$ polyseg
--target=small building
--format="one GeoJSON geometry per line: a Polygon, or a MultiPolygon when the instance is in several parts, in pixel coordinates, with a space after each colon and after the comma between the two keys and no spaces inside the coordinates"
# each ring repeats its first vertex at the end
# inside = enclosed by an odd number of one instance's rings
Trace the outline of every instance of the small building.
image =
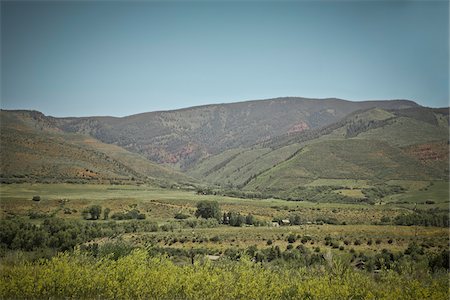
{"type": "Polygon", "coordinates": [[[290,221],[287,219],[283,219],[282,221],[281,219],[280,225],[285,226],[286,226],[290,225],[290,221]]]}
{"type": "Polygon", "coordinates": [[[206,255],[207,258],[212,261],[215,261],[220,259],[220,256],[214,255],[206,255]]]}

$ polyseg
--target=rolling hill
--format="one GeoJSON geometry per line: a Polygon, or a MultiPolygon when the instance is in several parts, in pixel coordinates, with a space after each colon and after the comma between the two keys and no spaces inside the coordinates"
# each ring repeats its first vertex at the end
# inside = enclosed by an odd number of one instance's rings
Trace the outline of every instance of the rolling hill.
{"type": "Polygon", "coordinates": [[[2,111],[0,116],[1,122],[1,177],[4,182],[39,181],[90,182],[148,182],[159,185],[189,184],[197,181],[182,174],[153,163],[141,156],[114,145],[105,144],[87,135],[67,133],[56,127],[53,120],[36,111],[2,111]]]}

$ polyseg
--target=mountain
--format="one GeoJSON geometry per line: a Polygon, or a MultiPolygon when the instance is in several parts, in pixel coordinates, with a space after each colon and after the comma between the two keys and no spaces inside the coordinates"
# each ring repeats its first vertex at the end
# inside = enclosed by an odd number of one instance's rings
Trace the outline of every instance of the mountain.
{"type": "Polygon", "coordinates": [[[411,101],[403,100],[354,102],[337,99],[278,98],[265,100],[201,106],[171,111],[145,113],[121,118],[111,117],[56,118],[33,111],[1,111],[1,177],[7,181],[30,180],[96,181],[100,182],[129,181],[150,182],[160,185],[177,185],[204,184],[236,188],[245,192],[258,192],[286,197],[299,194],[299,189],[320,182],[325,185],[332,181],[341,183],[346,180],[364,180],[374,185],[392,180],[448,180],[449,108],[435,109],[422,107],[411,101]]]}
{"type": "Polygon", "coordinates": [[[319,179],[342,180],[348,179],[377,181],[400,180],[417,180],[448,179],[448,167],[449,113],[448,109],[432,109],[420,107],[412,107],[404,109],[389,109],[373,108],[354,112],[337,122],[318,128],[282,135],[247,148],[232,149],[205,159],[187,172],[191,175],[224,186],[236,186],[243,190],[268,192],[273,194],[282,193],[288,194],[300,186],[307,185],[319,179]]]}
{"type": "Polygon", "coordinates": [[[119,146],[129,151],[140,154],[152,161],[185,171],[193,167],[200,161],[209,156],[219,154],[227,150],[244,147],[248,147],[284,134],[289,134],[322,127],[336,122],[354,111],[375,107],[390,109],[410,108],[417,107],[415,102],[403,100],[354,102],[337,99],[277,98],[273,99],[225,104],[209,105],[170,111],[153,112],[134,115],[122,118],[104,117],[70,118],[56,118],[52,120],[57,128],[67,132],[88,134],[105,143],[119,146]]]}
{"type": "Polygon", "coordinates": [[[67,133],[58,128],[54,118],[46,117],[42,113],[34,111],[0,111],[1,157],[1,177],[4,182],[39,181],[90,182],[148,182],[158,185],[189,184],[197,181],[185,175],[158,165],[135,153],[131,153],[120,147],[103,143],[87,135],[72,133],[67,133]]]}

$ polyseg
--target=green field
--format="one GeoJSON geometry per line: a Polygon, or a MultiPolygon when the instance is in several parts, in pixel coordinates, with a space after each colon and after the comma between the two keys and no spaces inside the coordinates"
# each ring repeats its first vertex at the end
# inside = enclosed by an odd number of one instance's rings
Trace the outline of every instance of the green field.
{"type": "MultiPolygon", "coordinates": [[[[224,211],[234,211],[246,214],[250,213],[262,219],[270,221],[275,217],[287,217],[293,213],[299,213],[305,221],[311,222],[320,217],[330,217],[335,218],[340,222],[369,224],[379,221],[382,216],[386,215],[392,217],[400,213],[403,209],[363,204],[327,203],[317,203],[305,201],[288,201],[277,199],[244,199],[213,195],[197,195],[195,191],[175,190],[164,189],[147,186],[127,186],[56,184],[10,184],[1,187],[2,216],[10,214],[26,217],[29,211],[36,210],[50,212],[59,209],[63,199],[67,200],[64,205],[69,208],[80,211],[85,207],[95,204],[110,208],[112,212],[121,211],[131,205],[137,205],[141,210],[146,212],[148,218],[160,222],[169,220],[178,212],[194,213],[196,202],[203,200],[217,200],[224,211]],[[38,204],[31,200],[34,195],[39,195],[42,199],[38,204]]],[[[61,209],[57,214],[59,217],[80,218],[79,214],[64,215],[61,209]]]]}
{"type": "MultiPolygon", "coordinates": [[[[393,224],[395,217],[413,212],[411,205],[422,197],[438,200],[433,204],[422,204],[438,210],[447,200],[446,187],[443,182],[393,181],[391,185],[408,187],[408,192],[385,199],[381,206],[364,203],[323,203],[274,199],[245,199],[213,195],[198,195],[196,191],[164,189],[143,185],[13,184],[1,185],[2,240],[8,239],[13,229],[17,234],[11,244],[2,244],[0,251],[0,298],[41,298],[69,296],[79,298],[145,297],[198,299],[219,297],[215,289],[221,289],[221,296],[234,298],[333,299],[337,296],[343,299],[356,297],[386,299],[446,299],[448,295],[448,272],[441,269],[448,251],[449,227],[417,226],[400,226],[393,224]],[[257,225],[229,226],[211,219],[207,220],[195,217],[197,203],[204,200],[217,201],[222,212],[234,212],[245,216],[252,215],[257,225]],[[100,205],[103,211],[110,208],[110,215],[136,210],[145,215],[145,220],[84,220],[83,211],[93,205],[100,205]],[[289,219],[296,215],[301,225],[273,226],[273,220],[289,219]],[[184,214],[187,219],[175,219],[176,214],[184,214]],[[266,287],[262,290],[252,289],[262,283],[266,287]],[[29,241],[42,244],[37,249],[29,241]],[[40,201],[31,200],[36,195],[41,197],[40,201]],[[74,277],[75,272],[84,276],[74,277]],[[67,251],[61,255],[55,251],[67,251]]],[[[327,183],[347,188],[336,192],[356,193],[371,186],[365,181],[322,180],[313,182],[311,186],[327,183]]]]}

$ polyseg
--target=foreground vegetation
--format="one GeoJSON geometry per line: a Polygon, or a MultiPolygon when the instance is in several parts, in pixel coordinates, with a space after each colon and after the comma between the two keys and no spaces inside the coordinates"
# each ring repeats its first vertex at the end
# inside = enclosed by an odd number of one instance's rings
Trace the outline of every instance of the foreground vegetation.
{"type": "MultiPolygon", "coordinates": [[[[63,184],[14,184],[1,187],[0,254],[0,298],[80,298],[243,299],[449,299],[449,244],[448,213],[443,209],[444,197],[418,199],[422,191],[411,202],[401,201],[388,195],[382,204],[297,201],[287,201],[279,199],[242,199],[217,194],[205,195],[197,191],[169,190],[145,186],[78,185],[63,184]]],[[[442,188],[437,182],[429,189],[442,188]]],[[[420,187],[426,187],[428,183],[420,183],[420,187]]]]}
{"type": "Polygon", "coordinates": [[[128,255],[115,260],[107,258],[97,259],[77,253],[73,255],[62,254],[50,260],[45,260],[32,263],[22,263],[12,266],[5,266],[2,271],[0,290],[0,298],[61,298],[65,297],[114,299],[120,298],[175,299],[362,299],[448,299],[448,277],[446,273],[432,275],[425,273],[418,274],[413,265],[399,273],[385,269],[375,276],[350,269],[340,261],[329,258],[327,266],[315,268],[271,268],[259,263],[254,263],[244,257],[238,262],[225,261],[214,264],[207,261],[190,265],[177,265],[162,256],[150,257],[146,251],[137,250],[128,255]]]}

